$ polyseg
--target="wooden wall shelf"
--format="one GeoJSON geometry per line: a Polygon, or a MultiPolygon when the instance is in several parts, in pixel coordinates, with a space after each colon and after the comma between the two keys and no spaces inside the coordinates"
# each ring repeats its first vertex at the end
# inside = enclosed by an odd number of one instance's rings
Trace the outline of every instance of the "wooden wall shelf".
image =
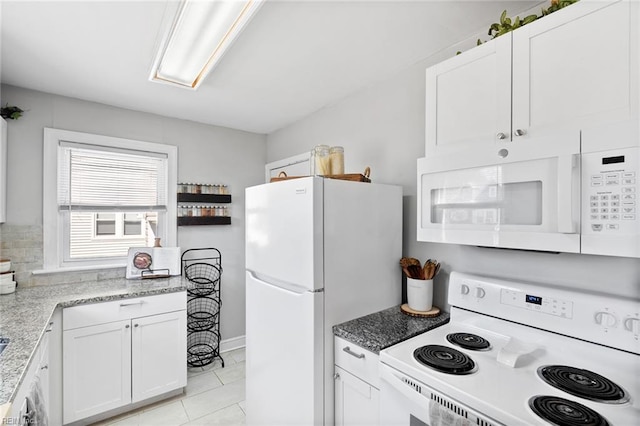
{"type": "Polygon", "coordinates": [[[177,218],[177,222],[179,226],[205,225],[231,225],[231,217],[225,216],[184,216],[177,218]]]}
{"type": "Polygon", "coordinates": [[[189,202],[212,203],[231,203],[231,194],[203,194],[181,193],[177,193],[177,202],[189,202]]]}

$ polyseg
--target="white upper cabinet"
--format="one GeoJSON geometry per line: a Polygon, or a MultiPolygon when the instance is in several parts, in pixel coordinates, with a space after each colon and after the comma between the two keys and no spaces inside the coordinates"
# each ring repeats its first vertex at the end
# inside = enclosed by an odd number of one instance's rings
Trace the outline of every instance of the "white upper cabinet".
{"type": "Polygon", "coordinates": [[[478,152],[490,146],[501,147],[534,143],[538,149],[553,149],[560,138],[558,133],[597,130],[638,119],[638,3],[624,0],[610,1],[581,1],[430,68],[426,72],[426,157],[460,153],[478,152]]]}
{"type": "Polygon", "coordinates": [[[525,133],[523,138],[532,138],[554,132],[559,127],[582,130],[630,119],[635,109],[637,117],[637,91],[638,71],[637,66],[631,66],[638,55],[637,30],[631,31],[632,20],[637,24],[637,6],[627,1],[593,1],[583,0],[513,32],[513,132],[522,129],[525,133]]]}
{"type": "Polygon", "coordinates": [[[461,151],[469,147],[480,148],[494,145],[498,141],[508,139],[511,131],[511,35],[505,35],[427,69],[426,74],[426,156],[449,154],[461,151]]]}

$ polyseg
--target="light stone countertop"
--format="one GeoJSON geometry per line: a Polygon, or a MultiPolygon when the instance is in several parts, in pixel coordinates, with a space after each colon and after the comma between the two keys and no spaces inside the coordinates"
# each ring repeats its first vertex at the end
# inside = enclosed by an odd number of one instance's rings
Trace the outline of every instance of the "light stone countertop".
{"type": "Polygon", "coordinates": [[[423,333],[427,331],[449,322],[449,313],[441,312],[437,317],[425,318],[410,316],[402,312],[399,305],[333,326],[333,334],[374,353],[378,355],[381,350],[423,333]]]}
{"type": "Polygon", "coordinates": [[[183,291],[187,289],[188,281],[180,276],[168,278],[137,280],[117,279],[67,284],[22,288],[18,287],[15,293],[0,295],[0,337],[10,338],[10,343],[0,355],[0,406],[12,400],[26,370],[55,309],[59,307],[63,308],[83,304],[100,302],[183,291]]]}

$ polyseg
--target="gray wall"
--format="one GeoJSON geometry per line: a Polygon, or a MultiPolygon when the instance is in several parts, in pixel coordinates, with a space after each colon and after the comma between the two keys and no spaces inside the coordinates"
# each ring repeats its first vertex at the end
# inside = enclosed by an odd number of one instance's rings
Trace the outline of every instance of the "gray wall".
{"type": "Polygon", "coordinates": [[[509,250],[500,250],[467,246],[416,242],[416,159],[424,156],[425,68],[453,55],[456,51],[472,48],[477,36],[466,41],[421,62],[387,80],[370,87],[289,126],[267,135],[267,160],[273,161],[309,150],[316,144],[343,145],[345,149],[345,173],[359,172],[367,165],[371,166],[372,181],[402,185],[404,197],[403,254],[421,259],[435,258],[443,262],[442,270],[435,283],[435,305],[445,308],[448,274],[451,270],[538,282],[545,282],[553,285],[636,298],[640,298],[640,260],[636,259],[581,255],[537,253],[509,250]]]}
{"type": "Polygon", "coordinates": [[[174,145],[178,146],[179,165],[178,181],[228,184],[232,195],[231,214],[233,223],[229,226],[208,226],[178,227],[178,244],[183,249],[202,247],[216,247],[222,252],[223,260],[221,331],[223,340],[244,335],[245,315],[244,292],[244,188],[264,182],[264,165],[266,161],[265,135],[257,134],[143,113],[10,86],[3,86],[1,102],[19,106],[27,112],[18,120],[8,120],[8,135],[7,223],[0,228],[15,229],[25,226],[36,229],[42,226],[42,199],[43,127],[49,127],[174,145]]]}

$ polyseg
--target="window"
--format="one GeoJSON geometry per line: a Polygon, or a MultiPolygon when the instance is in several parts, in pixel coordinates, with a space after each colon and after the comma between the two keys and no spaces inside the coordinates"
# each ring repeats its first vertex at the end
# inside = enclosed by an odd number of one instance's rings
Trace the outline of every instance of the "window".
{"type": "MultiPolygon", "coordinates": [[[[115,236],[116,234],[116,213],[97,213],[92,215],[93,217],[95,228],[95,236],[106,236],[104,235],[115,236]]],[[[72,217],[71,223],[73,227],[74,221],[72,217]]]]}
{"type": "MultiPolygon", "coordinates": [[[[88,220],[93,224],[91,238],[106,237],[116,238],[139,237],[144,237],[143,244],[153,240],[155,237],[155,230],[157,226],[157,214],[153,212],[148,213],[103,213],[87,214],[77,213],[77,215],[83,215],[88,216],[88,220]]],[[[75,221],[72,217],[72,227],[75,221]]]]}
{"type": "Polygon", "coordinates": [[[53,129],[45,129],[44,206],[44,270],[92,268],[124,266],[129,247],[152,246],[155,237],[161,238],[166,246],[176,246],[176,198],[174,189],[176,185],[177,148],[173,146],[53,129]]]}

